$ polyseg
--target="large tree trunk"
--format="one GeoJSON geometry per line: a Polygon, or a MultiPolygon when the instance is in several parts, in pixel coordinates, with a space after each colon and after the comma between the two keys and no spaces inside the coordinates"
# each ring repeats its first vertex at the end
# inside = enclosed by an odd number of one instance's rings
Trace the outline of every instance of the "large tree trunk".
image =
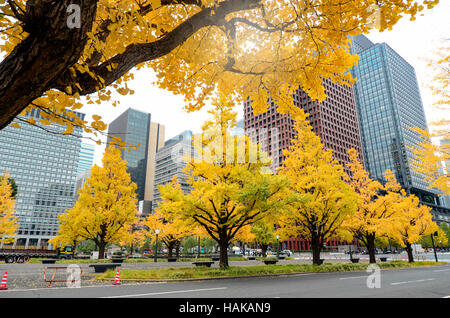
{"type": "Polygon", "coordinates": [[[24,30],[30,34],[20,43],[13,50],[0,64],[0,129],[5,127],[24,109],[34,100],[42,95],[48,90],[54,87],[58,78],[79,60],[88,38],[86,34],[92,30],[92,25],[96,16],[98,0],[28,0],[24,20],[24,30]],[[81,23],[81,28],[68,28],[68,21],[70,14],[66,11],[71,3],[80,5],[81,23]]]}
{"type": "Polygon", "coordinates": [[[177,244],[176,251],[176,257],[179,258],[180,248],[180,244],[181,243],[177,244]]]}
{"type": "Polygon", "coordinates": [[[414,262],[414,258],[413,254],[412,245],[410,243],[406,243],[406,244],[405,248],[408,256],[408,261],[409,263],[413,263],[414,262]]]}
{"type": "Polygon", "coordinates": [[[228,248],[229,242],[226,240],[227,241],[219,242],[220,254],[219,265],[221,269],[225,269],[229,268],[228,257],[228,248]]]}
{"type": "Polygon", "coordinates": [[[313,264],[318,265],[320,265],[320,254],[321,248],[320,244],[315,243],[311,243],[312,256],[313,260],[313,264]]]}
{"type": "Polygon", "coordinates": [[[168,250],[168,258],[172,258],[173,256],[173,251],[172,251],[175,247],[176,246],[176,242],[172,242],[174,241],[171,242],[166,245],[166,246],[168,250]]]}
{"type": "Polygon", "coordinates": [[[362,241],[365,245],[368,251],[369,255],[369,263],[376,263],[375,248],[375,235],[373,234],[369,234],[365,236],[365,240],[362,240],[362,241]]]}
{"type": "Polygon", "coordinates": [[[312,253],[313,263],[313,264],[318,265],[320,265],[320,253],[323,246],[323,244],[318,234],[313,234],[310,243],[312,253]]]}
{"type": "MultiPolygon", "coordinates": [[[[43,96],[46,91],[53,89],[61,90],[70,94],[78,93],[83,96],[93,93],[102,85],[97,80],[86,73],[72,73],[69,69],[80,59],[88,39],[87,33],[92,31],[92,26],[97,14],[97,8],[98,0],[28,0],[25,14],[19,18],[22,22],[24,31],[29,33],[0,64],[0,130],[7,126],[18,114],[37,98],[43,96]],[[81,28],[69,28],[67,22],[71,14],[67,9],[71,4],[80,5],[81,23],[81,28]]],[[[215,25],[223,25],[227,14],[234,12],[256,8],[262,0],[230,0],[221,2],[217,7],[205,8],[184,21],[167,34],[158,40],[148,43],[131,43],[123,53],[114,56],[100,64],[95,63],[89,70],[104,80],[104,85],[108,86],[121,77],[136,65],[159,58],[169,53],[202,28],[215,25]],[[111,69],[111,64],[117,64],[116,68],[111,69]]],[[[167,5],[179,2],[164,1],[167,5]]],[[[93,60],[99,60],[97,55],[93,60]]],[[[104,32],[108,33],[107,28],[104,32]]]]}
{"type": "Polygon", "coordinates": [[[105,242],[100,242],[99,245],[99,259],[104,259],[105,250],[106,244],[105,242]]]}
{"type": "Polygon", "coordinates": [[[267,251],[268,245],[266,244],[261,244],[262,256],[262,257],[266,257],[267,253],[267,251]]]}

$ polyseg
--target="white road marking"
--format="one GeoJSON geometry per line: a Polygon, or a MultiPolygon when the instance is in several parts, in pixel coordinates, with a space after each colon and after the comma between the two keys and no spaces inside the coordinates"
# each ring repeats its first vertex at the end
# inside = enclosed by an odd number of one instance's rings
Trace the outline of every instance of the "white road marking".
{"type": "Polygon", "coordinates": [[[442,297],[443,298],[450,298],[450,295],[442,297]]]}
{"type": "Polygon", "coordinates": [[[286,275],[280,276],[281,277],[285,277],[287,278],[292,277],[303,276],[307,276],[315,274],[313,273],[299,273],[301,274],[286,275]]]}
{"type": "MultiPolygon", "coordinates": [[[[10,289],[3,291],[2,292],[2,293],[9,292],[21,292],[34,291],[45,290],[49,291],[50,290],[71,289],[89,288],[93,288],[100,287],[98,288],[111,287],[116,288],[119,286],[115,286],[111,285],[98,285],[82,286],[79,288],[59,287],[54,287],[27,289],[10,289]]],[[[165,282],[152,282],[150,283],[130,283],[120,285],[122,286],[130,286],[147,285],[164,284],[168,284],[165,282]]]]}
{"type": "Polygon", "coordinates": [[[361,278],[366,278],[369,276],[367,275],[363,276],[348,277],[340,278],[340,280],[352,279],[361,278]]]}
{"type": "Polygon", "coordinates": [[[411,283],[420,282],[429,281],[436,280],[433,278],[429,278],[431,279],[424,279],[420,280],[408,281],[403,282],[391,283],[391,285],[397,285],[411,283]]]}
{"type": "Polygon", "coordinates": [[[443,270],[434,270],[434,272],[441,272],[446,271],[450,271],[450,269],[445,269],[443,270]]]}
{"type": "Polygon", "coordinates": [[[187,290],[175,291],[162,292],[152,293],[142,294],[124,295],[114,296],[110,296],[100,297],[103,298],[121,298],[138,297],[145,296],[162,295],[179,293],[198,292],[203,291],[222,290],[227,289],[227,287],[222,287],[218,288],[200,289],[187,290]]]}

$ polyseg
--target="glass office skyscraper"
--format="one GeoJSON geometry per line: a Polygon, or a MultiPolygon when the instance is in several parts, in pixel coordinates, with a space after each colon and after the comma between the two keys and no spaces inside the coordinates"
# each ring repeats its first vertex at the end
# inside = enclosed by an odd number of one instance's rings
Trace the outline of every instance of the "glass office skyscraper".
{"type": "Polygon", "coordinates": [[[154,198],[154,202],[153,209],[157,207],[157,205],[161,200],[160,193],[157,186],[159,185],[163,185],[171,181],[174,176],[176,176],[182,190],[186,193],[190,191],[191,187],[187,181],[187,177],[182,170],[186,167],[185,156],[192,158],[195,153],[193,143],[193,135],[192,131],[184,131],[184,132],[166,141],[165,146],[158,150],[156,154],[155,175],[154,198]]]}
{"type": "Polygon", "coordinates": [[[89,169],[93,166],[94,157],[95,149],[95,145],[93,144],[82,143],[81,146],[79,158],[77,171],[77,175],[89,169]]]}
{"type": "Polygon", "coordinates": [[[130,108],[110,123],[108,130],[108,143],[111,143],[111,136],[119,137],[128,144],[139,146],[137,150],[133,149],[121,149],[123,159],[127,161],[128,173],[130,174],[132,182],[136,183],[137,187],[137,197],[144,216],[150,212],[153,199],[155,164],[155,157],[157,150],[164,146],[164,135],[165,127],[157,123],[151,122],[151,114],[130,108]]]}
{"type": "Polygon", "coordinates": [[[352,73],[357,80],[354,88],[364,153],[365,165],[372,178],[384,182],[384,176],[386,168],[392,170],[398,180],[407,191],[416,195],[425,203],[435,208],[435,212],[444,212],[439,206],[439,201],[434,190],[428,189],[428,183],[424,180],[424,176],[412,170],[411,162],[415,159],[410,148],[416,146],[420,141],[419,135],[412,131],[410,127],[416,127],[426,130],[427,125],[418,83],[414,68],[387,44],[383,43],[374,44],[366,37],[361,35],[353,38],[352,53],[360,56],[359,64],[353,68],[352,73]]]}
{"type": "MultiPolygon", "coordinates": [[[[22,123],[16,119],[12,122],[18,122],[22,127],[18,129],[8,126],[0,131],[0,173],[8,170],[18,186],[18,192],[15,209],[15,215],[18,219],[17,239],[14,246],[35,246],[46,247],[48,240],[56,235],[58,230],[58,220],[57,216],[73,206],[74,188],[81,142],[82,128],[76,126],[72,135],[63,135],[64,127],[56,124],[44,127],[56,133],[51,133],[35,126],[22,123]]],[[[40,118],[38,110],[33,110],[27,116],[21,116],[22,120],[28,117],[40,118]]],[[[84,118],[85,114],[77,113],[80,118],[84,118]]]]}

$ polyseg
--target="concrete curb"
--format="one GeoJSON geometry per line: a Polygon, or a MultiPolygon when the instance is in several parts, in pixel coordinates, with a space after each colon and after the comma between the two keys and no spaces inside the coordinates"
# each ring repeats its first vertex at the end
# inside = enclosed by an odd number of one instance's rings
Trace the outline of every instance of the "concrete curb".
{"type": "MultiPolygon", "coordinates": [[[[234,279],[257,278],[261,278],[287,276],[303,275],[322,274],[342,272],[366,272],[365,270],[357,269],[358,270],[340,271],[318,272],[306,272],[284,273],[275,274],[257,275],[228,276],[208,277],[200,278],[178,279],[119,279],[122,281],[127,282],[181,282],[202,281],[219,280],[234,279]]],[[[438,264],[434,265],[427,265],[407,267],[401,267],[381,268],[381,270],[390,270],[410,268],[420,268],[437,266],[441,266],[444,264],[438,264]]],[[[104,281],[113,281],[116,279],[110,278],[100,278],[95,280],[104,281]]]]}
{"type": "MultiPolygon", "coordinates": [[[[210,277],[200,278],[178,279],[120,279],[120,281],[139,282],[182,282],[199,281],[220,280],[231,279],[254,278],[277,277],[282,276],[305,275],[317,274],[321,272],[299,272],[295,273],[282,273],[278,274],[256,275],[232,276],[226,276],[210,277]]],[[[97,280],[102,281],[114,281],[114,279],[107,278],[97,279],[97,280]]],[[[328,272],[322,272],[323,273],[330,273],[328,272]]]]}

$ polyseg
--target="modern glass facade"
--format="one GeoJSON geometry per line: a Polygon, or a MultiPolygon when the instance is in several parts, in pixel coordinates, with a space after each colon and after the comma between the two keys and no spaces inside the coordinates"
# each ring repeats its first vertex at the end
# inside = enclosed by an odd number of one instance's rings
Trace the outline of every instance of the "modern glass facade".
{"type": "Polygon", "coordinates": [[[136,150],[121,149],[122,159],[126,160],[128,164],[128,172],[130,173],[132,181],[137,184],[137,194],[138,200],[144,200],[144,195],[147,158],[147,143],[149,136],[149,129],[151,118],[151,114],[132,109],[130,108],[113,121],[109,126],[109,130],[108,135],[119,136],[125,143],[138,146],[136,150]]]}
{"type": "Polygon", "coordinates": [[[155,209],[161,200],[160,193],[157,186],[159,185],[163,185],[171,181],[174,176],[176,176],[182,190],[187,194],[191,189],[190,185],[187,182],[187,176],[182,172],[186,164],[184,160],[186,156],[192,157],[194,153],[193,140],[193,133],[190,131],[184,131],[184,132],[172,138],[165,142],[165,146],[156,153],[155,177],[154,196],[154,207],[155,209]]]}
{"type": "MultiPolygon", "coordinates": [[[[144,210],[144,214],[150,213],[151,207],[151,203],[153,199],[154,171],[154,158],[157,150],[164,145],[164,126],[151,122],[151,114],[130,108],[109,124],[108,136],[114,136],[120,137],[125,143],[137,146],[137,149],[121,149],[122,157],[127,162],[128,169],[132,182],[136,183],[137,187],[137,195],[138,201],[143,201],[144,210]]],[[[107,143],[111,142],[111,138],[109,137],[107,143]]]]}
{"type": "MultiPolygon", "coordinates": [[[[442,205],[449,209],[450,209],[450,196],[441,196],[440,199],[442,203],[442,205]]],[[[450,160],[448,160],[443,163],[443,173],[445,173],[448,175],[450,171],[450,160]]],[[[450,145],[450,139],[444,139],[440,141],[441,147],[448,146],[450,145]]]]}
{"type": "Polygon", "coordinates": [[[78,164],[77,175],[91,168],[93,165],[95,150],[95,145],[93,144],[82,143],[81,146],[78,164]]]}
{"type": "MultiPolygon", "coordinates": [[[[22,127],[18,129],[8,126],[0,131],[0,172],[8,170],[18,186],[18,193],[16,201],[15,214],[19,224],[17,232],[15,246],[37,246],[46,247],[48,240],[56,235],[58,230],[58,220],[57,216],[73,206],[74,191],[81,141],[82,129],[76,126],[72,135],[63,135],[64,127],[56,124],[45,126],[45,130],[50,130],[55,133],[48,132],[38,127],[22,123],[16,119],[13,123],[18,122],[22,127]]],[[[40,118],[39,111],[33,110],[29,115],[19,117],[25,119],[29,117],[40,118]]],[[[77,113],[80,118],[84,118],[85,114],[77,113]]]]}
{"type": "Polygon", "coordinates": [[[412,170],[411,163],[415,159],[410,148],[416,146],[420,141],[420,136],[409,128],[416,127],[427,130],[427,125],[419,88],[414,68],[387,44],[383,43],[374,44],[366,37],[361,35],[353,38],[352,53],[360,56],[359,64],[353,68],[352,73],[357,80],[354,87],[366,168],[372,178],[384,183],[384,176],[386,169],[390,169],[406,190],[417,195],[423,202],[436,207],[438,203],[435,191],[428,189],[428,183],[424,180],[424,176],[412,170]]]}

